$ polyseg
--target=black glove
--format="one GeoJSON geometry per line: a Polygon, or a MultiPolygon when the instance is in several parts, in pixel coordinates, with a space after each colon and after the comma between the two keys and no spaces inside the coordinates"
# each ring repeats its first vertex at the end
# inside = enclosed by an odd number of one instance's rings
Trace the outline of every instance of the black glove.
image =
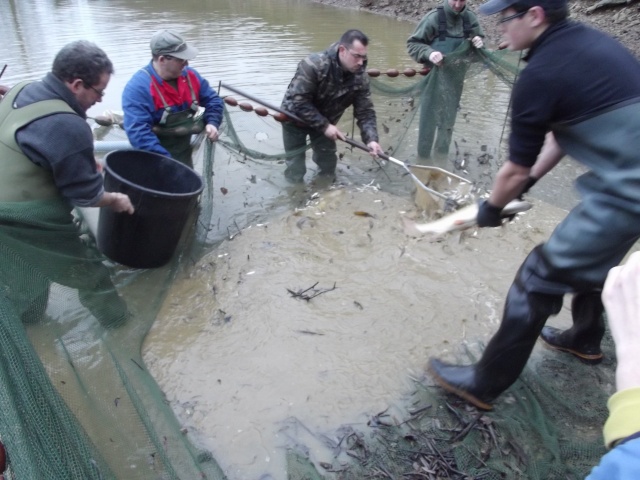
{"type": "Polygon", "coordinates": [[[479,208],[477,216],[477,225],[480,227],[497,227],[502,225],[502,216],[501,218],[502,207],[498,207],[491,205],[488,201],[484,201],[479,204],[479,208]]]}
{"type": "Polygon", "coordinates": [[[523,199],[524,194],[528,193],[529,190],[535,185],[538,180],[539,179],[529,176],[522,190],[518,196],[517,198],[522,201],[523,199]]]}

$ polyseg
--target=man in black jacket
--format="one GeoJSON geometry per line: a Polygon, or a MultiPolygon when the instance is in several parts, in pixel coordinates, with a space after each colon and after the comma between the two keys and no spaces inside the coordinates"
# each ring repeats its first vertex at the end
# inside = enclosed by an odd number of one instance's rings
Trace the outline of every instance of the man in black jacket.
{"type": "Polygon", "coordinates": [[[479,8],[480,13],[490,15],[498,13],[506,45],[511,50],[529,50],[525,58],[528,63],[519,76],[512,95],[512,118],[508,160],[499,170],[489,200],[481,204],[477,218],[479,227],[501,226],[501,210],[507,203],[527,190],[567,154],[591,170],[576,180],[582,200],[557,227],[547,242],[536,247],[523,262],[508,293],[500,327],[487,346],[479,363],[467,366],[450,365],[436,359],[430,361],[429,370],[443,387],[483,409],[490,409],[492,401],[515,382],[528,360],[538,335],[550,348],[573,355],[586,363],[599,363],[602,358],[600,343],[604,333],[603,307],[600,295],[608,271],[620,263],[640,235],[640,62],[615,40],[596,30],[569,20],[566,0],[491,0],[479,8]],[[547,318],[560,312],[564,294],[573,293],[572,308],[573,326],[566,331],[544,326],[547,318]]]}

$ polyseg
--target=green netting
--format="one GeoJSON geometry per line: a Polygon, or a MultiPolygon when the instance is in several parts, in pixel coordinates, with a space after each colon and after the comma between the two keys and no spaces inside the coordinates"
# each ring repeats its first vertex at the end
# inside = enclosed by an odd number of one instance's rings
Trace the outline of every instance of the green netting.
{"type": "MultiPolygon", "coordinates": [[[[492,184],[494,174],[504,160],[507,131],[510,91],[520,67],[520,54],[507,51],[477,50],[464,41],[457,50],[446,56],[443,67],[433,68],[425,77],[419,73],[420,68],[409,68],[386,75],[390,71],[370,69],[372,93],[378,120],[378,130],[381,145],[388,154],[408,164],[434,166],[461,173],[475,184],[478,190],[487,190],[492,184]],[[414,74],[404,75],[407,70],[414,74]]],[[[225,111],[224,135],[220,143],[245,158],[283,163],[286,156],[283,150],[280,124],[272,118],[253,115],[247,112],[258,105],[251,99],[240,107],[230,106],[225,111]]],[[[396,167],[382,168],[382,161],[370,160],[370,170],[377,174],[374,178],[393,181],[401,171],[396,167]]],[[[345,113],[339,124],[341,129],[356,140],[361,140],[350,108],[345,113]]],[[[367,154],[343,142],[338,142],[339,158],[367,158],[367,154]]],[[[230,91],[231,98],[243,102],[242,98],[230,91]]],[[[293,155],[299,152],[288,152],[293,155]]]]}
{"type": "MultiPolygon", "coordinates": [[[[156,270],[135,270],[112,264],[97,251],[92,236],[61,201],[0,203],[0,301],[1,401],[0,436],[8,454],[8,479],[131,479],[224,478],[212,456],[195,448],[181,431],[180,426],[141,358],[141,345],[161,305],[164,296],[184,257],[196,254],[184,244],[170,265],[156,270]],[[127,298],[129,292],[141,299],[140,290],[148,290],[144,304],[127,298]]],[[[207,190],[201,196],[200,221],[185,238],[202,236],[211,213],[211,169],[212,149],[208,148],[209,160],[205,165],[207,190]]]]}
{"type": "MultiPolygon", "coordinates": [[[[225,477],[211,453],[199,450],[185,433],[142,360],[141,346],[177,273],[214,248],[207,236],[212,227],[214,159],[217,147],[238,161],[284,161],[281,124],[271,117],[255,116],[228,106],[219,146],[203,143],[202,157],[194,161],[206,184],[197,211],[169,266],[151,270],[134,270],[110,262],[97,251],[94,240],[80,216],[72,219],[64,206],[55,202],[0,204],[0,348],[1,354],[0,435],[9,457],[8,479],[220,479],[225,477]]],[[[344,479],[381,478],[581,478],[602,454],[600,427],[604,421],[606,393],[589,385],[605,382],[613,367],[609,362],[576,379],[571,373],[575,365],[554,364],[549,359],[528,370],[491,413],[480,413],[452,403],[440,390],[419,383],[404,421],[387,423],[381,414],[366,432],[346,431],[335,445],[336,463],[319,468],[307,460],[304,452],[288,452],[289,479],[320,478],[322,469],[344,479]]],[[[387,152],[407,162],[436,164],[466,176],[480,187],[488,187],[499,165],[508,110],[508,91],[518,71],[519,56],[506,52],[478,52],[466,43],[446,59],[445,66],[425,76],[371,79],[382,145],[387,152]],[[424,131],[440,123],[450,129],[451,144],[448,153],[427,160],[424,131]]],[[[359,151],[368,163],[360,168],[370,180],[391,183],[398,179],[410,184],[401,168],[384,166],[359,151]]],[[[356,153],[341,143],[340,160],[354,169],[356,153]]],[[[350,110],[341,121],[340,128],[358,138],[350,110]]]]}
{"type": "MultiPolygon", "coordinates": [[[[358,431],[349,429],[340,433],[337,441],[328,445],[335,450],[335,462],[315,468],[306,458],[306,451],[290,451],[288,459],[290,478],[316,479],[319,471],[335,472],[339,480],[354,480],[366,478],[450,479],[465,480],[469,479],[576,480],[585,478],[604,453],[601,428],[607,416],[606,402],[610,393],[615,366],[612,360],[606,360],[602,366],[586,368],[575,359],[552,356],[532,359],[518,381],[501,396],[492,412],[481,412],[426,382],[416,382],[416,388],[407,401],[408,407],[404,412],[381,412],[369,421],[370,429],[358,431]]],[[[603,350],[606,359],[614,359],[614,348],[611,336],[604,339],[603,350]]],[[[479,350],[460,352],[459,362],[466,363],[476,361],[479,350]]]]}

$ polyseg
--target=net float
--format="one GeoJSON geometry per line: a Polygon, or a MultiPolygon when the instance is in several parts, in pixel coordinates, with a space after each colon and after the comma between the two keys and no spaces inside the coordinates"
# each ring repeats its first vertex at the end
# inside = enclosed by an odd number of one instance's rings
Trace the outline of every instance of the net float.
{"type": "Polygon", "coordinates": [[[113,126],[114,124],[113,119],[107,116],[103,115],[98,115],[94,117],[93,118],[93,119],[98,125],[106,127],[113,126]]]}
{"type": "Polygon", "coordinates": [[[274,119],[279,122],[284,122],[288,120],[288,119],[287,115],[281,112],[276,112],[278,113],[273,114],[274,119]]]}
{"type": "Polygon", "coordinates": [[[233,97],[231,96],[227,96],[225,97],[224,98],[224,102],[231,106],[237,106],[238,104],[237,100],[233,97]]]}
{"type": "Polygon", "coordinates": [[[426,75],[430,72],[430,68],[428,67],[424,67],[419,71],[420,75],[426,75]]]}
{"type": "Polygon", "coordinates": [[[259,106],[254,108],[254,112],[258,115],[263,117],[268,115],[269,111],[265,108],[259,106]]]}
{"type": "Polygon", "coordinates": [[[239,106],[241,110],[248,112],[253,110],[253,105],[250,104],[246,102],[242,102],[238,103],[238,107],[239,106]]]}
{"type": "Polygon", "coordinates": [[[388,69],[386,73],[387,76],[393,78],[398,76],[399,75],[399,71],[396,69],[388,69]]]}
{"type": "Polygon", "coordinates": [[[370,77],[376,77],[380,76],[381,73],[380,70],[371,68],[373,69],[368,69],[367,72],[370,77]]]}
{"type": "Polygon", "coordinates": [[[403,72],[403,74],[407,77],[412,77],[416,75],[416,70],[412,68],[405,68],[403,72]]]}

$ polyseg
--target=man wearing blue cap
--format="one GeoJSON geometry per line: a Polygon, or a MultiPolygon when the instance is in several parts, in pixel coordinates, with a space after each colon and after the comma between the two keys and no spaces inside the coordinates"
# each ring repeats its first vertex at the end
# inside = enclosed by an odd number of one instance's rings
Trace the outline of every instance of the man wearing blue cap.
{"type": "Polygon", "coordinates": [[[593,364],[602,361],[600,343],[605,330],[601,292],[608,271],[620,263],[640,235],[640,62],[615,40],[596,30],[569,20],[566,0],[491,0],[480,7],[479,12],[486,15],[498,14],[506,48],[513,50],[529,49],[524,59],[528,62],[513,88],[509,160],[499,170],[489,199],[480,205],[477,221],[480,228],[501,226],[501,210],[508,202],[524,193],[567,154],[591,170],[576,180],[581,201],[556,228],[547,242],[535,247],[522,264],[508,293],[500,327],[476,364],[467,366],[451,365],[436,359],[429,360],[429,371],[442,387],[482,409],[492,409],[491,403],[516,380],[524,368],[538,336],[552,349],[573,355],[585,363],[593,364]],[[572,306],[573,326],[566,331],[544,326],[548,318],[560,312],[564,294],[573,293],[572,306]]]}
{"type": "Polygon", "coordinates": [[[192,159],[191,134],[204,132],[209,140],[216,141],[219,134],[218,130],[223,118],[223,104],[222,100],[203,77],[194,69],[189,66],[189,61],[197,56],[199,50],[189,45],[178,33],[168,30],[161,30],[152,36],[150,43],[152,59],[145,67],[135,73],[124,88],[122,99],[124,118],[124,127],[131,144],[136,148],[172,157],[192,167],[192,159]],[[204,107],[204,112],[199,111],[199,107],[204,107]]]}

